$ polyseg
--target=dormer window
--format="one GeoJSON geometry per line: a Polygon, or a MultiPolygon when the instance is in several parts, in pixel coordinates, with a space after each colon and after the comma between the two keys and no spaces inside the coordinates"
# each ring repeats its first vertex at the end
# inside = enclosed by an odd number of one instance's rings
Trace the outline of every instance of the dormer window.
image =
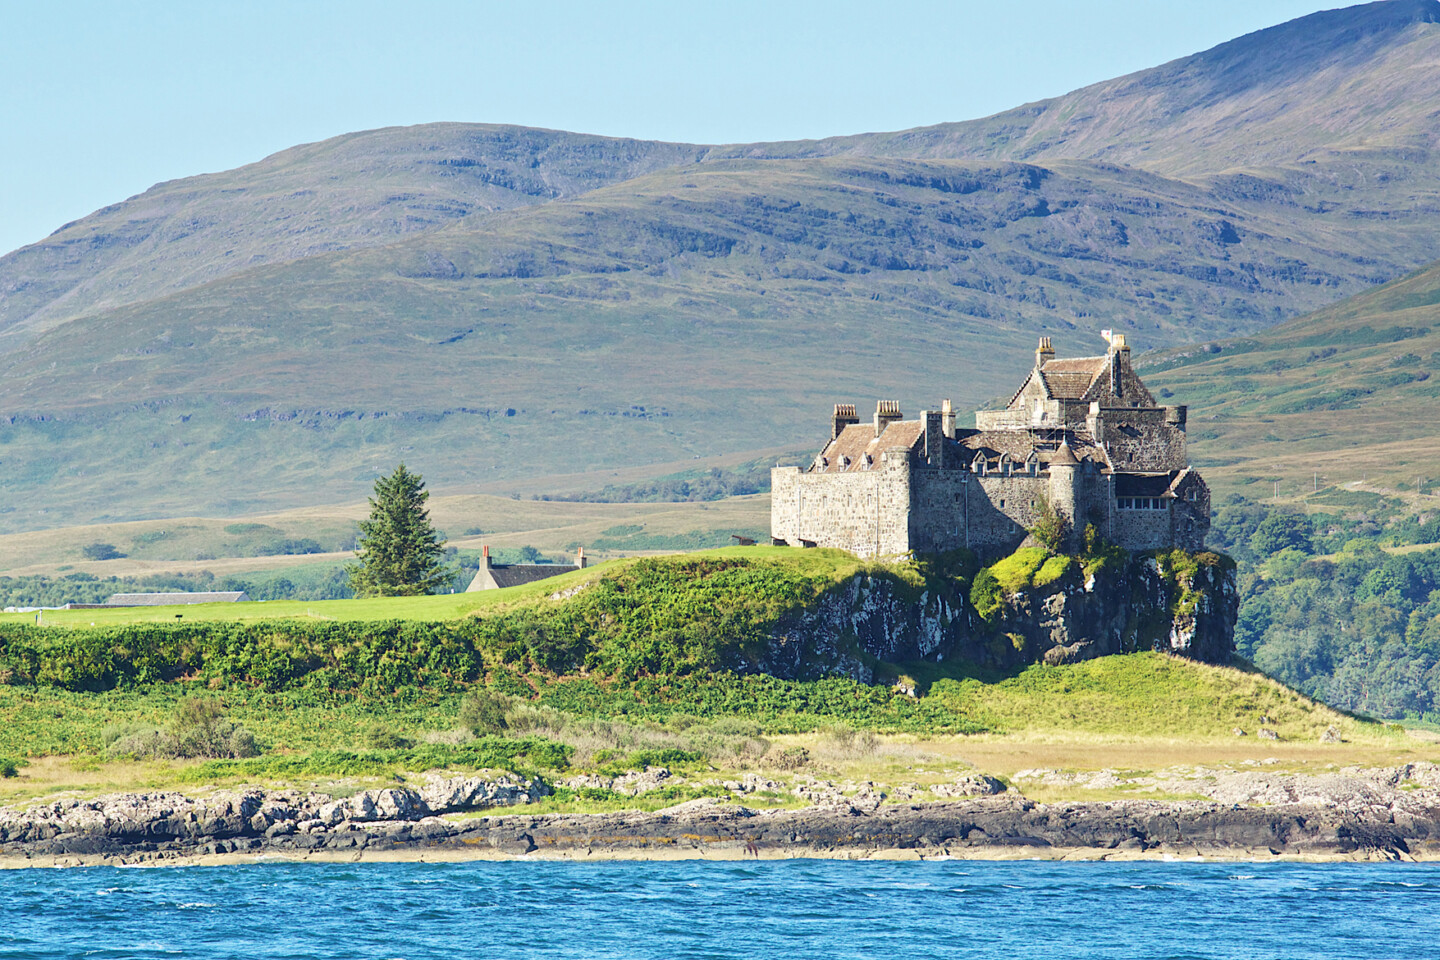
{"type": "Polygon", "coordinates": [[[869,470],[873,465],[873,457],[868,453],[863,456],[862,469],[869,470]]]}

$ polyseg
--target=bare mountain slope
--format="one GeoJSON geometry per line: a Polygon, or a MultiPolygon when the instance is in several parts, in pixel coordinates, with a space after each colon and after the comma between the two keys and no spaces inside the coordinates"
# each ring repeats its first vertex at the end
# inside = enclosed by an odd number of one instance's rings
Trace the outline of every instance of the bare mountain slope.
{"type": "MultiPolygon", "coordinates": [[[[714,147],[637,141],[485,124],[440,124],[362,132],[293,148],[237,170],[171,181],[63,227],[47,239],[0,258],[0,341],[74,317],[152,298],[261,264],[283,262],[333,250],[384,243],[474,214],[558,200],[670,166],[738,157],[785,159],[851,154],[912,158],[976,158],[1039,161],[1089,159],[1140,167],[1170,176],[1200,178],[1241,167],[1274,167],[1327,159],[1342,164],[1338,177],[1385,184],[1397,166],[1430,169],[1438,122],[1431,104],[1440,75],[1440,0],[1389,0],[1317,14],[1254,33],[1199,54],[984,119],[904,131],[798,142],[714,147]]],[[[1320,206],[1332,205],[1355,185],[1339,182],[1317,194],[1320,206]]],[[[1403,260],[1412,267],[1428,259],[1419,253],[1403,260]]]]}
{"type": "Polygon", "coordinates": [[[356,133],[291,148],[236,170],[170,181],[62,227],[46,239],[0,258],[0,337],[13,338],[72,318],[154,298],[261,264],[287,262],[329,251],[386,243],[473,214],[547,202],[700,158],[704,148],[496,125],[443,123],[356,133]]]}
{"type": "Polygon", "coordinates": [[[1091,159],[1142,167],[1173,176],[1200,177],[1239,167],[1264,167],[1300,163],[1342,154],[1399,151],[1412,162],[1428,162],[1440,131],[1434,92],[1440,82],[1440,3],[1435,0],[1385,0],[1375,3],[1321,12],[1249,34],[1195,55],[982,119],[889,133],[730,148],[734,155],[787,157],[844,153],[919,158],[977,157],[1020,160],[1091,159]]]}

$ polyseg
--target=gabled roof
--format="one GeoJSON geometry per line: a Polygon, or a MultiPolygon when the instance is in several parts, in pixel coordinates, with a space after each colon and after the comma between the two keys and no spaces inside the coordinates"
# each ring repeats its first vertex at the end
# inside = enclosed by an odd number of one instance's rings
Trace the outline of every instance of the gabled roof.
{"type": "Polygon", "coordinates": [[[867,469],[876,469],[880,466],[881,456],[886,450],[896,446],[914,449],[923,436],[923,424],[920,420],[890,422],[879,438],[874,437],[874,424],[853,424],[846,426],[838,436],[830,442],[816,459],[810,469],[815,472],[858,472],[867,469]],[[867,455],[871,458],[868,466],[865,459],[867,455]],[[822,458],[828,462],[822,468],[822,458]]]}
{"type": "Polygon", "coordinates": [[[491,577],[499,588],[523,585],[581,569],[575,565],[553,564],[509,564],[505,565],[491,565],[490,570],[491,577]]]}
{"type": "Polygon", "coordinates": [[[247,594],[242,591],[229,591],[227,592],[181,592],[159,593],[122,593],[113,595],[105,602],[105,606],[157,606],[249,601],[247,594]]]}
{"type": "Polygon", "coordinates": [[[1104,374],[1108,367],[1108,356],[1056,359],[1046,362],[1039,372],[1050,399],[1079,400],[1085,398],[1095,380],[1104,374]]]}

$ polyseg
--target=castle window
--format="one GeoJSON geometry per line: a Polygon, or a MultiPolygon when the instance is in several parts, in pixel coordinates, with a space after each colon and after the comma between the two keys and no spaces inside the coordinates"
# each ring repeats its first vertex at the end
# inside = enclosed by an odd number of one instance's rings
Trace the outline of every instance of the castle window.
{"type": "Polygon", "coordinates": [[[999,499],[999,508],[1003,509],[1006,505],[1006,501],[1003,499],[999,499]]]}

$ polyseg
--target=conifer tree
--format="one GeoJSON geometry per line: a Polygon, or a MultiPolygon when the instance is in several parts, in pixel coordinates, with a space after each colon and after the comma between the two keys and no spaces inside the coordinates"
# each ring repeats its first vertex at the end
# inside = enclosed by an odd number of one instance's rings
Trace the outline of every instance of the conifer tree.
{"type": "Polygon", "coordinates": [[[412,596],[428,594],[451,581],[452,573],[439,561],[444,550],[425,506],[429,494],[420,475],[410,472],[402,462],[391,476],[377,478],[369,518],[359,524],[361,532],[357,546],[358,565],[350,567],[350,586],[358,596],[412,596]]]}

